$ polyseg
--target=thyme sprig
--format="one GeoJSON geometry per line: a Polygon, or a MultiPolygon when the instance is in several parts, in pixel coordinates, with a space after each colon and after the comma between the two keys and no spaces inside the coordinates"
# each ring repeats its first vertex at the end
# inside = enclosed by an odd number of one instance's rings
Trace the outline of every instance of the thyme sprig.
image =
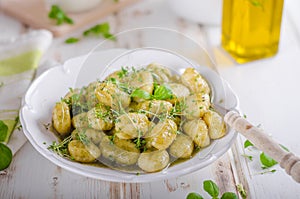
{"type": "Polygon", "coordinates": [[[70,155],[68,151],[68,144],[72,141],[72,137],[71,135],[67,137],[61,142],[59,142],[53,141],[52,143],[47,149],[52,151],[58,155],[62,157],[66,157],[67,158],[73,159],[70,155]]]}

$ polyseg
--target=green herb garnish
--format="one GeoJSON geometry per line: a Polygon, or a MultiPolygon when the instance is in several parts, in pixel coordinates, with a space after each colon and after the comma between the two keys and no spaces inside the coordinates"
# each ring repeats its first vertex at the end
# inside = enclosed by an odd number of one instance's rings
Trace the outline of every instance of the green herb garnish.
{"type": "Polygon", "coordinates": [[[166,85],[156,85],[154,89],[154,94],[152,95],[145,91],[141,89],[136,89],[131,93],[131,97],[136,97],[144,99],[151,99],[162,100],[171,99],[173,98],[173,94],[170,88],[166,85]]]}
{"type": "MultiPolygon", "coordinates": [[[[211,180],[205,180],[203,183],[203,188],[212,198],[213,199],[218,199],[219,197],[219,187],[211,180]]],[[[221,199],[238,199],[238,197],[235,193],[229,192],[225,192],[221,197],[221,199]]],[[[192,192],[187,195],[186,199],[203,199],[203,196],[195,192],[192,192]]]]}
{"type": "Polygon", "coordinates": [[[260,161],[262,165],[263,170],[264,169],[269,168],[277,164],[278,162],[273,159],[267,155],[263,152],[260,154],[260,161]]]}
{"type": "Polygon", "coordinates": [[[221,197],[221,199],[238,199],[237,195],[235,193],[229,192],[225,192],[221,197]]]}
{"type": "Polygon", "coordinates": [[[143,90],[138,88],[139,89],[135,89],[131,94],[131,97],[135,97],[145,99],[151,99],[151,94],[150,94],[147,92],[143,90]]]}
{"type": "Polygon", "coordinates": [[[154,89],[153,99],[162,100],[171,99],[173,98],[173,94],[171,89],[170,89],[168,85],[163,84],[163,85],[156,86],[155,91],[154,89]]]}
{"type": "Polygon", "coordinates": [[[1,119],[0,122],[0,142],[5,142],[7,141],[8,133],[8,127],[1,119]]]}
{"type": "Polygon", "coordinates": [[[12,160],[12,152],[10,148],[4,144],[0,142],[0,170],[3,170],[7,168],[10,164],[12,160]]]}
{"type": "Polygon", "coordinates": [[[250,160],[251,162],[253,160],[253,156],[248,155],[246,154],[242,154],[242,156],[250,160]]]}
{"type": "Polygon", "coordinates": [[[116,37],[112,34],[110,32],[110,27],[108,23],[106,21],[105,23],[99,24],[98,24],[83,32],[83,35],[86,36],[93,35],[98,36],[102,36],[107,39],[109,39],[115,41],[116,39],[116,37]]]}
{"type": "Polygon", "coordinates": [[[66,38],[65,43],[69,44],[76,43],[81,40],[79,38],[71,37],[67,39],[66,38]]]}
{"type": "Polygon", "coordinates": [[[76,135],[76,139],[77,139],[83,143],[85,145],[86,145],[90,144],[90,140],[89,139],[85,133],[85,131],[81,131],[83,132],[78,132],[76,135]]]}
{"type": "Polygon", "coordinates": [[[207,180],[203,182],[203,188],[208,194],[214,198],[217,198],[219,194],[219,189],[217,185],[212,181],[211,180],[207,180]]]}
{"type": "Polygon", "coordinates": [[[247,148],[251,146],[255,146],[248,140],[247,139],[244,143],[244,148],[247,148]]]}
{"type": "Polygon", "coordinates": [[[69,154],[68,149],[68,144],[72,141],[72,137],[71,135],[67,137],[62,141],[63,142],[58,143],[55,141],[53,141],[51,145],[47,148],[50,150],[54,152],[60,156],[63,157],[71,158],[72,159],[69,154]]]}
{"type": "Polygon", "coordinates": [[[187,199],[204,199],[200,194],[193,192],[192,192],[188,194],[186,198],[187,199]]]}
{"type": "Polygon", "coordinates": [[[49,18],[56,20],[56,25],[60,25],[64,23],[71,24],[73,24],[73,20],[67,16],[63,10],[58,6],[56,5],[52,5],[51,9],[48,15],[49,18]]]}
{"type": "Polygon", "coordinates": [[[271,169],[273,170],[267,170],[259,173],[257,174],[263,175],[269,173],[274,173],[278,170],[274,169],[271,169]]]}
{"type": "Polygon", "coordinates": [[[238,191],[243,199],[246,199],[247,198],[247,194],[245,190],[244,189],[243,185],[241,184],[237,184],[236,186],[238,191]]]}
{"type": "Polygon", "coordinates": [[[281,147],[282,148],[286,151],[289,152],[289,149],[281,144],[279,144],[281,147]]]}
{"type": "Polygon", "coordinates": [[[125,77],[128,73],[128,69],[123,67],[122,67],[120,72],[117,73],[118,77],[121,78],[125,77]]]}

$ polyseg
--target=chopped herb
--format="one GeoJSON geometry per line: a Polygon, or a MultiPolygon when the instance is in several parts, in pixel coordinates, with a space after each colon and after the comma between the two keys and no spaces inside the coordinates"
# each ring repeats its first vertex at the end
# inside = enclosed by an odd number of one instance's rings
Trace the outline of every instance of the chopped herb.
{"type": "Polygon", "coordinates": [[[244,148],[247,148],[251,146],[255,146],[248,140],[247,139],[244,143],[244,148]]]}
{"type": "Polygon", "coordinates": [[[248,155],[246,154],[242,154],[242,156],[250,160],[251,162],[253,160],[253,156],[248,155]]]}
{"type": "Polygon", "coordinates": [[[115,136],[115,134],[113,135],[108,136],[108,137],[110,140],[110,144],[114,144],[115,136]]]}
{"type": "Polygon", "coordinates": [[[67,137],[62,141],[63,142],[58,143],[55,141],[53,141],[51,145],[47,148],[50,150],[54,152],[60,156],[63,157],[71,158],[72,159],[69,154],[68,149],[68,145],[71,141],[72,140],[72,136],[71,135],[67,137]]]}
{"type": "Polygon", "coordinates": [[[260,161],[262,165],[263,170],[264,169],[269,168],[277,164],[278,162],[273,159],[267,155],[263,152],[260,154],[260,161]]]}
{"type": "Polygon", "coordinates": [[[144,151],[146,143],[146,142],[143,138],[142,139],[140,134],[139,132],[139,136],[135,139],[132,141],[136,144],[136,148],[142,151],[144,151]]]}
{"type": "Polygon", "coordinates": [[[135,97],[145,99],[151,99],[151,95],[147,92],[143,90],[138,88],[139,89],[135,89],[131,94],[131,97],[135,97]]]}
{"type": "Polygon", "coordinates": [[[110,27],[108,23],[106,21],[105,23],[99,24],[98,24],[83,32],[83,35],[86,36],[93,35],[98,36],[102,36],[107,39],[109,39],[115,41],[116,39],[116,37],[110,33],[110,27]]]}
{"type": "Polygon", "coordinates": [[[120,72],[117,73],[118,77],[121,78],[122,78],[128,74],[128,69],[123,67],[122,67],[120,72]]]}
{"type": "Polygon", "coordinates": [[[4,82],[1,82],[0,84],[0,88],[4,86],[4,82]]]}
{"type": "Polygon", "coordinates": [[[289,152],[289,149],[281,144],[279,144],[281,147],[282,148],[286,151],[289,152]]]}
{"type": "Polygon", "coordinates": [[[85,133],[85,131],[81,131],[83,132],[78,132],[76,135],[76,139],[77,139],[83,143],[85,145],[91,144],[90,143],[90,141],[85,133]]]}
{"type": "Polygon", "coordinates": [[[247,194],[245,190],[244,189],[243,185],[241,184],[237,184],[236,186],[238,191],[243,199],[246,199],[247,198],[247,194]]]}
{"type": "Polygon", "coordinates": [[[274,169],[271,169],[273,170],[267,170],[259,173],[257,174],[263,175],[269,173],[274,173],[278,170],[274,169]]]}
{"type": "Polygon", "coordinates": [[[247,116],[245,113],[243,116],[246,120],[247,116]]]}
{"type": "Polygon", "coordinates": [[[12,152],[10,148],[4,144],[0,142],[0,158],[1,156],[0,161],[0,171],[6,169],[10,164],[12,160],[12,152]]]}
{"type": "Polygon", "coordinates": [[[56,25],[60,25],[64,23],[71,24],[73,24],[73,20],[67,16],[63,10],[58,6],[56,5],[52,5],[51,9],[48,15],[49,18],[56,20],[56,25]]]}
{"type": "Polygon", "coordinates": [[[79,38],[71,37],[67,39],[66,38],[65,43],[69,44],[76,43],[80,40],[79,38]]]}

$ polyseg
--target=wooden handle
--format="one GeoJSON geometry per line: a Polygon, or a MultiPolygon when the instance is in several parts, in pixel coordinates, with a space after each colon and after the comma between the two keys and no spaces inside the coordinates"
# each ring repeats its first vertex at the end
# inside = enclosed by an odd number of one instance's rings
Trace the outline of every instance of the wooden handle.
{"type": "Polygon", "coordinates": [[[282,147],[269,136],[261,130],[251,124],[246,120],[240,116],[237,112],[231,111],[226,114],[224,119],[227,124],[247,138],[250,141],[259,149],[264,152],[278,162],[279,162],[281,167],[285,169],[288,174],[292,176],[292,177],[296,182],[300,183],[300,158],[296,156],[292,153],[286,151],[282,149],[282,147]]]}

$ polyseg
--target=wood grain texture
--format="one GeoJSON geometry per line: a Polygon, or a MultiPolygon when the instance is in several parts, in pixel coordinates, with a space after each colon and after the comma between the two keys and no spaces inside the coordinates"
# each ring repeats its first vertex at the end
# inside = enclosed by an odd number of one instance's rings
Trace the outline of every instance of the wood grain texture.
{"type": "Polygon", "coordinates": [[[48,13],[49,11],[45,4],[45,0],[25,0],[27,1],[19,0],[1,0],[1,7],[4,12],[16,18],[25,24],[29,25],[33,28],[44,29],[50,30],[55,36],[61,36],[71,32],[79,28],[92,23],[127,6],[138,1],[139,0],[120,0],[119,2],[115,2],[112,0],[103,0],[99,5],[92,9],[88,11],[79,13],[71,13],[67,15],[75,22],[71,25],[67,24],[57,26],[54,21],[48,18],[48,13]]]}
{"type": "MultiPolygon", "coordinates": [[[[0,198],[76,198],[80,199],[87,198],[136,198],[149,199],[162,198],[183,199],[190,192],[200,192],[205,198],[209,198],[202,188],[203,181],[207,179],[215,180],[219,184],[222,191],[234,191],[237,183],[242,184],[247,192],[248,198],[266,198],[279,199],[283,198],[296,199],[300,198],[299,185],[290,178],[276,166],[277,172],[270,174],[257,174],[262,171],[259,161],[259,152],[255,149],[247,150],[243,148],[244,137],[239,136],[230,152],[209,166],[191,174],[168,180],[137,184],[119,183],[112,183],[100,180],[83,177],[59,168],[37,153],[32,146],[28,143],[18,152],[9,168],[0,174],[0,198]],[[248,160],[241,155],[249,152],[253,157],[253,161],[248,160]]],[[[283,18],[282,34],[280,48],[280,52],[276,58],[259,61],[251,65],[240,66],[229,60],[220,47],[220,27],[216,26],[199,27],[199,25],[177,17],[168,7],[167,1],[155,0],[145,0],[126,8],[119,12],[94,22],[108,21],[114,33],[132,28],[146,26],[157,26],[175,29],[194,38],[200,43],[206,44],[205,39],[209,39],[213,49],[221,75],[229,82],[240,98],[241,108],[255,124],[262,123],[264,128],[269,132],[273,132],[273,136],[292,151],[299,152],[299,106],[300,96],[293,93],[299,89],[299,61],[292,54],[300,49],[300,41],[293,25],[288,19],[298,22],[300,18],[293,18],[300,13],[283,18]],[[278,90],[283,91],[284,95],[278,96],[278,90]],[[207,32],[206,36],[201,32],[204,28],[207,32]]],[[[78,43],[70,45],[64,44],[64,38],[71,36],[81,36],[83,28],[55,40],[52,46],[44,59],[54,59],[62,63],[72,57],[87,53],[97,44],[103,40],[100,38],[88,38],[78,43]]],[[[5,16],[1,21],[0,28],[5,27],[0,35],[6,38],[10,35],[15,36],[28,29],[20,23],[11,27],[17,22],[13,19],[7,20],[5,16]]],[[[129,46],[131,42],[143,43],[145,37],[141,35],[136,39],[129,40],[126,44],[112,43],[112,47],[129,46]]],[[[287,9],[291,2],[296,0],[288,0],[287,9]]]]}
{"type": "Polygon", "coordinates": [[[296,182],[300,183],[300,158],[289,152],[285,150],[275,141],[269,136],[260,129],[254,126],[245,119],[241,117],[238,113],[234,111],[230,111],[225,115],[224,120],[228,124],[234,129],[245,137],[259,149],[267,154],[276,161],[280,163],[280,166],[286,170],[287,174],[292,176],[292,177],[296,182]]]}

